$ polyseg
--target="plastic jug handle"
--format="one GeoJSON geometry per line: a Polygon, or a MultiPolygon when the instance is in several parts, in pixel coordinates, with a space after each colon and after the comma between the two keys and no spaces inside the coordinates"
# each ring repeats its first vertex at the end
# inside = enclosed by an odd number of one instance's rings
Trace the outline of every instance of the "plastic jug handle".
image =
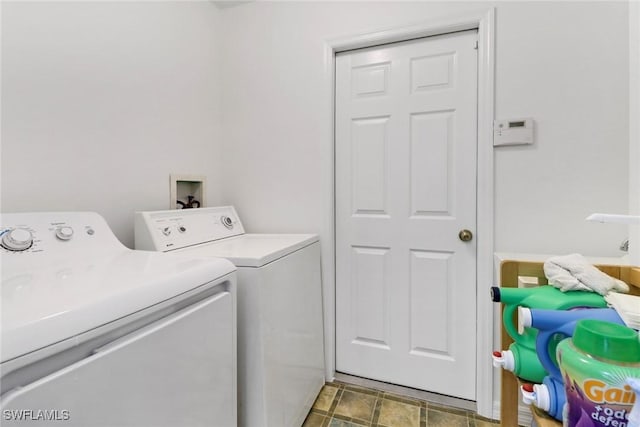
{"type": "Polygon", "coordinates": [[[537,353],[543,368],[549,373],[549,376],[562,382],[562,374],[560,373],[560,369],[553,359],[549,355],[549,343],[554,335],[561,334],[568,338],[569,335],[564,333],[564,331],[554,331],[538,331],[538,336],[536,339],[536,353],[537,353]]]}

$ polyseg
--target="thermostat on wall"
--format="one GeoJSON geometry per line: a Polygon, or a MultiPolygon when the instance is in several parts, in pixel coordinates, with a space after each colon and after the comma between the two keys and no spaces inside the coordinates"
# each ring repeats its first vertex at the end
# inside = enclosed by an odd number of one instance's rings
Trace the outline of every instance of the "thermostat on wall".
{"type": "Polygon", "coordinates": [[[494,146],[515,145],[524,145],[533,144],[534,140],[534,122],[532,118],[524,118],[520,119],[496,120],[494,122],[494,146]]]}

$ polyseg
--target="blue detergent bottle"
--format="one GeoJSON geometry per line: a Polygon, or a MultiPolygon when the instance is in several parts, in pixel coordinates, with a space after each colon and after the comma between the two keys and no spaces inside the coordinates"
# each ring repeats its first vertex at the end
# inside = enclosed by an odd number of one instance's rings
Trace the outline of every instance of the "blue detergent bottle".
{"type": "Polygon", "coordinates": [[[562,376],[555,356],[557,344],[564,338],[573,336],[578,321],[584,319],[600,320],[624,326],[624,321],[613,308],[585,309],[566,311],[521,308],[518,312],[520,321],[524,327],[531,327],[537,329],[536,350],[540,362],[549,375],[558,381],[562,381],[562,376]]]}
{"type": "Polygon", "coordinates": [[[563,383],[549,376],[545,376],[543,380],[542,384],[525,384],[521,386],[521,390],[523,402],[528,405],[534,404],[537,407],[545,411],[551,416],[559,420],[563,420],[563,409],[566,402],[564,387],[563,383]]]}
{"type": "Polygon", "coordinates": [[[569,311],[519,308],[518,313],[519,322],[525,327],[532,327],[537,329],[536,350],[538,357],[543,367],[550,375],[543,379],[542,384],[533,386],[533,390],[523,385],[522,389],[523,401],[528,404],[532,404],[546,411],[556,419],[563,420],[562,411],[567,399],[562,375],[555,357],[556,348],[562,339],[573,336],[578,321],[584,319],[594,319],[624,325],[622,320],[614,309],[584,309],[569,311]]]}

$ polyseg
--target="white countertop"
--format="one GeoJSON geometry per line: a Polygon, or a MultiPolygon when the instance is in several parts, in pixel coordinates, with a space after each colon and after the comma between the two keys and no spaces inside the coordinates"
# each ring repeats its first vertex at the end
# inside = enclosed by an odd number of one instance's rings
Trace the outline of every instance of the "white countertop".
{"type": "MultiPolygon", "coordinates": [[[[523,253],[501,252],[495,252],[494,257],[497,265],[506,260],[519,261],[543,262],[551,257],[558,256],[561,254],[541,254],[523,253]]],[[[591,264],[608,265],[631,266],[628,255],[621,257],[604,257],[584,256],[591,264]]]]}

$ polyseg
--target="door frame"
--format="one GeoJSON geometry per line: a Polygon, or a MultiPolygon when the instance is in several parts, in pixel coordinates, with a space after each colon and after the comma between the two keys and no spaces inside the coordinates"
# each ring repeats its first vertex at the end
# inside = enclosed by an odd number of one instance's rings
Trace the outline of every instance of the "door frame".
{"type": "Polygon", "coordinates": [[[329,258],[324,264],[328,273],[323,279],[324,301],[326,378],[335,379],[336,354],[335,333],[336,322],[335,297],[336,272],[335,183],[335,55],[339,52],[466,30],[478,29],[478,94],[477,165],[477,222],[476,226],[477,244],[476,297],[477,302],[476,393],[477,412],[482,416],[494,418],[493,375],[491,356],[493,345],[493,307],[488,292],[493,283],[494,221],[493,205],[494,201],[493,133],[494,109],[495,43],[495,8],[491,7],[474,12],[448,16],[416,24],[325,40],[324,44],[325,56],[324,60],[326,80],[331,102],[330,109],[331,113],[327,158],[330,163],[326,184],[331,190],[325,205],[331,210],[327,213],[325,226],[332,241],[327,242],[329,258]]]}

